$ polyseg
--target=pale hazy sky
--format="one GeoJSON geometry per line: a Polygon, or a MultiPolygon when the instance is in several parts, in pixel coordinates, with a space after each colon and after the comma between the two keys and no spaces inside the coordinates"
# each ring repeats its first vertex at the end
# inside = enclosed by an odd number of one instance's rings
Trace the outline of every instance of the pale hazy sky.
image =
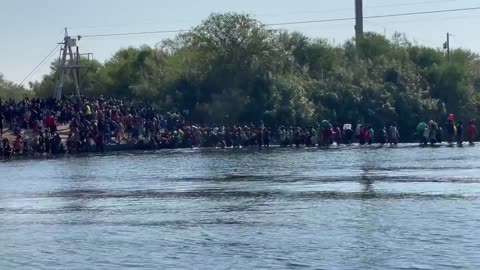
{"type": "MultiPolygon", "coordinates": [[[[152,0],[94,0],[72,1],[46,0],[0,0],[0,71],[8,79],[20,83],[30,72],[63,38],[63,28],[68,27],[71,35],[80,35],[125,32],[188,29],[198,24],[212,12],[245,12],[253,15],[264,23],[273,23],[306,20],[315,20],[350,17],[354,17],[354,0],[297,0],[293,1],[281,0],[245,0],[241,1],[219,0],[178,0],[174,1],[152,0]]],[[[480,53],[480,10],[472,11],[394,18],[372,19],[365,21],[365,31],[373,31],[391,36],[396,31],[406,34],[409,38],[427,46],[440,47],[445,40],[446,32],[453,33],[451,43],[453,48],[466,48],[480,53]]],[[[364,16],[480,6],[480,0],[364,0],[364,16]]],[[[153,35],[81,39],[79,43],[81,52],[91,52],[97,60],[103,61],[108,58],[119,48],[145,44],[153,46],[163,39],[174,36],[174,34],[151,34],[153,35]]],[[[326,38],[333,42],[342,42],[354,35],[354,22],[350,21],[285,26],[284,29],[300,31],[311,37],[326,38]]],[[[45,63],[30,80],[40,79],[49,69],[49,63],[45,63]]],[[[59,56],[56,52],[48,62],[59,56]]]]}

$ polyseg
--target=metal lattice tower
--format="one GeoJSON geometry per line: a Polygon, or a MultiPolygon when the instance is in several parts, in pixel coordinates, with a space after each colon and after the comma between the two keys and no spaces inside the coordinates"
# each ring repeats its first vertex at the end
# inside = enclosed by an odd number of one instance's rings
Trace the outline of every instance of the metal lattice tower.
{"type": "MultiPolygon", "coordinates": [[[[64,40],[61,44],[61,52],[58,69],[57,78],[54,96],[57,100],[62,98],[63,86],[65,77],[71,70],[71,74],[75,87],[75,93],[77,97],[80,97],[80,84],[79,80],[80,72],[80,68],[84,68],[87,66],[81,66],[80,63],[81,55],[79,52],[79,48],[76,43],[81,39],[81,35],[76,38],[69,37],[67,28],[65,28],[65,33],[64,40]]],[[[88,52],[88,56],[87,60],[90,61],[90,57],[92,54],[88,52]]]]}

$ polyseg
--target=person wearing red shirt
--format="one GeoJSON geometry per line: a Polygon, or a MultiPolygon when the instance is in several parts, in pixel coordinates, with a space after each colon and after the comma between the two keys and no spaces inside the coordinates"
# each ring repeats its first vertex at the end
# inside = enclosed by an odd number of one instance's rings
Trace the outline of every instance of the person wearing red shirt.
{"type": "Polygon", "coordinates": [[[367,143],[371,135],[369,131],[366,127],[361,127],[360,134],[360,144],[363,145],[367,143]]]}
{"type": "Polygon", "coordinates": [[[469,143],[472,144],[473,144],[476,136],[476,127],[473,122],[474,121],[470,121],[468,129],[468,135],[469,143]]]}
{"type": "Polygon", "coordinates": [[[336,145],[340,145],[342,140],[342,133],[341,129],[339,125],[336,125],[334,129],[334,134],[335,132],[334,139],[334,141],[338,144],[336,145]]]}
{"type": "Polygon", "coordinates": [[[50,129],[50,133],[53,135],[57,130],[56,122],[55,119],[54,115],[50,113],[47,118],[46,121],[46,127],[50,129]]]}
{"type": "Polygon", "coordinates": [[[332,134],[333,136],[333,126],[330,124],[328,124],[328,128],[327,128],[322,131],[323,139],[323,144],[326,145],[331,145],[333,141],[332,134]]]}

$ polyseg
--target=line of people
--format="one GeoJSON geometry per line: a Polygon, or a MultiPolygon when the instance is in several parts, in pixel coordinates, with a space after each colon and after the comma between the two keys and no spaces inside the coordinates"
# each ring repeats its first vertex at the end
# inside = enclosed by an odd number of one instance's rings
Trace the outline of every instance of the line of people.
{"type": "MultiPolygon", "coordinates": [[[[188,122],[189,111],[163,112],[147,103],[108,98],[88,99],[84,98],[79,100],[73,96],[61,100],[28,98],[19,102],[11,100],[0,101],[0,155],[7,156],[13,154],[53,154],[104,151],[107,146],[124,145],[133,145],[138,148],[156,149],[190,147],[268,147],[273,139],[283,147],[294,146],[320,147],[335,144],[350,144],[357,142],[362,145],[375,143],[396,145],[399,141],[400,137],[396,124],[392,123],[375,130],[372,125],[359,123],[332,124],[327,120],[321,121],[317,126],[303,127],[281,127],[273,133],[261,122],[256,125],[208,126],[188,122]],[[6,138],[3,133],[5,127],[9,128],[13,135],[6,138]]],[[[453,114],[450,114],[445,125],[445,134],[436,122],[420,123],[417,127],[417,133],[423,143],[440,143],[444,136],[448,142],[462,143],[464,136],[463,121],[455,123],[453,114]]],[[[472,143],[476,136],[476,128],[472,121],[468,127],[468,139],[472,143]]]]}
{"type": "Polygon", "coordinates": [[[421,144],[425,145],[429,144],[433,145],[441,143],[445,140],[447,143],[452,144],[463,145],[464,140],[465,136],[470,144],[473,144],[476,138],[477,134],[477,129],[473,121],[469,121],[467,129],[467,133],[465,133],[465,129],[463,119],[455,123],[455,118],[454,114],[449,114],[444,126],[445,130],[435,121],[431,120],[428,123],[422,122],[417,125],[416,133],[419,138],[421,144]]]}
{"type": "Polygon", "coordinates": [[[385,126],[377,130],[377,134],[371,125],[357,123],[354,130],[353,124],[348,123],[341,125],[337,124],[333,125],[327,120],[323,120],[317,128],[311,126],[306,128],[294,127],[288,127],[288,128],[281,126],[278,131],[280,145],[284,147],[290,146],[291,147],[295,145],[296,147],[303,146],[310,147],[331,145],[335,143],[338,145],[342,144],[349,145],[355,142],[357,142],[362,145],[368,144],[370,145],[374,143],[395,145],[398,144],[400,137],[398,130],[395,123],[391,124],[388,128],[385,126]]]}

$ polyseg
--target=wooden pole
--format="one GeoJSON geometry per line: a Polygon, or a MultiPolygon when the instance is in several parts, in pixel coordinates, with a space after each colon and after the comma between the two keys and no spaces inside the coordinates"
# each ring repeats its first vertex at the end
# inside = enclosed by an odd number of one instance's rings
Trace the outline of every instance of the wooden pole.
{"type": "Polygon", "coordinates": [[[363,32],[364,34],[363,27],[363,0],[355,0],[355,19],[356,17],[355,31],[356,35],[355,36],[357,44],[358,46],[358,42],[362,37],[363,39],[363,32]]]}

